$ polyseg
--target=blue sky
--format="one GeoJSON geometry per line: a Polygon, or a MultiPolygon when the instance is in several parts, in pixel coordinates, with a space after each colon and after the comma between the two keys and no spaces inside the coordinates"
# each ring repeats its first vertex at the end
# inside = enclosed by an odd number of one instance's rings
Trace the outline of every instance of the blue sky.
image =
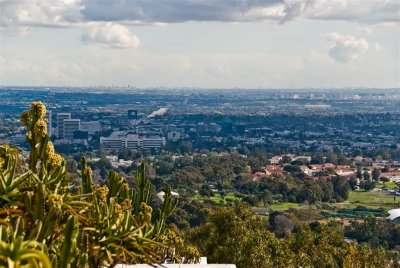
{"type": "Polygon", "coordinates": [[[394,0],[156,0],[0,0],[1,57],[0,85],[93,86],[180,87],[230,88],[234,87],[253,88],[384,87],[400,87],[399,23],[400,15],[400,1],[394,0]]]}

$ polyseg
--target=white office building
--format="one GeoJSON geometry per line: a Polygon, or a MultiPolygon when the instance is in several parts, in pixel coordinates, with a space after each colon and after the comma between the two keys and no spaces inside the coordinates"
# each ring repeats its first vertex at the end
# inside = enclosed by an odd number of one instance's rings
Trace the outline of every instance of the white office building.
{"type": "Polygon", "coordinates": [[[109,151],[119,151],[125,149],[142,149],[146,150],[162,148],[166,144],[165,137],[155,136],[149,135],[127,134],[112,135],[111,137],[101,137],[100,139],[101,149],[109,151]]]}
{"type": "Polygon", "coordinates": [[[111,138],[100,137],[100,143],[101,147],[103,150],[112,151],[120,151],[125,147],[125,143],[124,139],[116,137],[116,138],[109,137],[111,138]]]}
{"type": "Polygon", "coordinates": [[[71,113],[58,113],[57,116],[57,136],[59,139],[63,139],[64,137],[64,120],[69,119],[71,119],[71,113]]]}

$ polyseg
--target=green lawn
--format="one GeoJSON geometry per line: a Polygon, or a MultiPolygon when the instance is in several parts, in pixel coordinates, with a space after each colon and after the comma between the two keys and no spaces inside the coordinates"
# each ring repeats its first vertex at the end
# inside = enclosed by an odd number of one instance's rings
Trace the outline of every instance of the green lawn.
{"type": "Polygon", "coordinates": [[[302,206],[301,204],[295,203],[285,202],[287,203],[281,203],[265,206],[257,206],[252,208],[256,211],[263,211],[267,212],[271,210],[270,209],[274,211],[285,211],[290,209],[291,208],[301,208],[302,206]]]}
{"type": "Polygon", "coordinates": [[[350,208],[354,208],[358,206],[363,206],[371,208],[376,208],[383,207],[389,209],[396,207],[400,207],[400,197],[396,197],[396,201],[394,204],[394,198],[392,196],[377,192],[359,192],[353,191],[349,193],[348,203],[346,201],[344,207],[350,208]]]}
{"type": "Polygon", "coordinates": [[[282,211],[289,210],[291,208],[300,208],[301,206],[302,205],[298,203],[294,203],[286,202],[287,203],[283,203],[275,204],[271,205],[270,208],[275,211],[282,211]]]}
{"type": "MultiPolygon", "coordinates": [[[[239,201],[242,199],[240,198],[236,198],[233,193],[227,193],[223,199],[219,193],[215,193],[215,195],[210,197],[209,199],[215,203],[222,203],[226,204],[228,200],[229,201],[239,201]]],[[[203,200],[208,199],[208,197],[204,197],[197,193],[194,198],[200,201],[205,201],[203,200]]]]}
{"type": "Polygon", "coordinates": [[[377,182],[376,187],[382,189],[384,187],[386,187],[388,189],[398,190],[399,188],[400,187],[393,182],[387,182],[385,183],[378,183],[377,182]]]}
{"type": "MultiPolygon", "coordinates": [[[[376,192],[351,191],[349,194],[349,199],[342,203],[331,204],[338,208],[353,209],[359,206],[364,206],[373,209],[384,208],[388,210],[395,208],[400,208],[400,196],[396,197],[395,204],[393,196],[387,195],[383,193],[376,192]]],[[[201,202],[207,199],[212,201],[217,204],[227,204],[227,202],[232,201],[232,202],[241,200],[240,198],[236,198],[233,193],[227,193],[223,199],[219,193],[215,193],[215,195],[209,198],[197,194],[193,197],[201,202]]],[[[264,207],[257,207],[262,210],[266,210],[271,209],[275,211],[283,211],[288,210],[292,208],[301,208],[302,204],[286,202],[287,203],[279,203],[264,207]]]]}

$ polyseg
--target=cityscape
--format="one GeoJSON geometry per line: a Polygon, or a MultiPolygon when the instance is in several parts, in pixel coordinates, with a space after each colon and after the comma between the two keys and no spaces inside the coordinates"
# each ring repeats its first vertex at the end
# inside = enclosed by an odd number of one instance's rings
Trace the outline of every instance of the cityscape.
{"type": "Polygon", "coordinates": [[[0,0],[0,267],[21,268],[152,268],[394,268],[400,266],[400,0],[146,0],[0,0]]]}

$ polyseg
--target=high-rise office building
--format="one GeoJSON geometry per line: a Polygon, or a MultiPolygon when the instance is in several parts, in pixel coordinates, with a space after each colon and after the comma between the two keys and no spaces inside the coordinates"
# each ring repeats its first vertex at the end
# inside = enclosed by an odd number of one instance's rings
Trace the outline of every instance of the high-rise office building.
{"type": "Polygon", "coordinates": [[[64,137],[64,120],[69,119],[71,119],[71,113],[58,113],[57,116],[57,125],[58,131],[57,136],[59,139],[63,139],[64,137]]]}
{"type": "Polygon", "coordinates": [[[52,126],[52,112],[49,110],[47,110],[46,114],[47,122],[47,126],[48,136],[51,137],[53,133],[52,126]]]}
{"type": "Polygon", "coordinates": [[[74,131],[80,129],[80,119],[64,119],[63,122],[63,129],[64,133],[63,138],[65,139],[72,140],[73,138],[74,131]]]}

